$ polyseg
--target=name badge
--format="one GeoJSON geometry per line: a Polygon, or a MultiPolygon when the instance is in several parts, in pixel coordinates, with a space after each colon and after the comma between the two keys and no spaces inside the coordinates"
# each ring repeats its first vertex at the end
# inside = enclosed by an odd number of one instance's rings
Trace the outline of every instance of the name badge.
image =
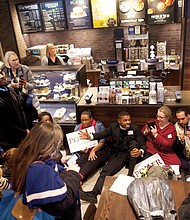
{"type": "Polygon", "coordinates": [[[133,135],[133,133],[134,135],[133,130],[129,130],[128,133],[128,135],[133,135]]]}

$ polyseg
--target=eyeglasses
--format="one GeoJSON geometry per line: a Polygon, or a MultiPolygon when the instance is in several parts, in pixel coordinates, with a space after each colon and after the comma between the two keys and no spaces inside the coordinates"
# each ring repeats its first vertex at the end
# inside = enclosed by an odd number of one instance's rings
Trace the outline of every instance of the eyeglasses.
{"type": "Polygon", "coordinates": [[[20,59],[17,58],[15,59],[9,61],[11,62],[16,62],[20,59]]]}
{"type": "Polygon", "coordinates": [[[155,116],[160,119],[161,119],[161,120],[165,118],[166,117],[164,117],[157,115],[155,116]]]}

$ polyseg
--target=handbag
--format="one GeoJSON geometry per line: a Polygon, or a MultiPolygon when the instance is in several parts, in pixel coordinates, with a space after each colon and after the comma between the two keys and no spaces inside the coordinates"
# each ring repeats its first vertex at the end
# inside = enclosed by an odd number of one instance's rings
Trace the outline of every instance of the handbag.
{"type": "Polygon", "coordinates": [[[15,193],[13,190],[8,190],[4,189],[6,190],[2,190],[2,197],[0,203],[0,219],[5,220],[15,220],[19,219],[36,220],[54,220],[57,218],[51,215],[42,210],[36,209],[29,209],[28,206],[23,204],[22,201],[22,195],[17,196],[16,198],[14,197],[15,193]]]}

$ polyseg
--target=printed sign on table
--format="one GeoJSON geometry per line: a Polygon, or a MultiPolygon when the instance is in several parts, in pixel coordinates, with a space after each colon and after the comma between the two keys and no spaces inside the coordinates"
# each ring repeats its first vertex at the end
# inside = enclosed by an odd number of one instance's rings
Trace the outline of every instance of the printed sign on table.
{"type": "Polygon", "coordinates": [[[165,165],[164,161],[162,159],[157,152],[156,154],[155,154],[141,162],[135,165],[134,171],[133,174],[135,178],[141,178],[141,174],[142,175],[141,173],[143,169],[144,170],[146,167],[151,166],[161,166],[165,165]]]}
{"type": "MultiPolygon", "coordinates": [[[[83,150],[87,148],[90,148],[95,146],[98,145],[98,141],[96,140],[93,141],[81,139],[79,135],[79,131],[75,131],[77,132],[74,132],[66,134],[67,141],[69,146],[70,152],[72,153],[83,150]]],[[[88,128],[87,129],[88,133],[95,133],[94,127],[92,126],[88,128]]],[[[81,130],[81,131],[85,131],[83,130],[85,129],[81,130]]]]}

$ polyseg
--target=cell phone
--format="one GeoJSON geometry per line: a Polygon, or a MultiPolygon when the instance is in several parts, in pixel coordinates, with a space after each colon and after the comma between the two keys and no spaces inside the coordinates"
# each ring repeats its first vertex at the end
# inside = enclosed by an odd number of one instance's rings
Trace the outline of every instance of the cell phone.
{"type": "Polygon", "coordinates": [[[149,127],[150,128],[156,126],[156,123],[154,122],[147,122],[147,123],[149,127]]]}
{"type": "Polygon", "coordinates": [[[69,166],[70,166],[70,165],[72,161],[76,161],[80,156],[78,153],[74,153],[71,157],[67,162],[66,165],[69,166]]]}

